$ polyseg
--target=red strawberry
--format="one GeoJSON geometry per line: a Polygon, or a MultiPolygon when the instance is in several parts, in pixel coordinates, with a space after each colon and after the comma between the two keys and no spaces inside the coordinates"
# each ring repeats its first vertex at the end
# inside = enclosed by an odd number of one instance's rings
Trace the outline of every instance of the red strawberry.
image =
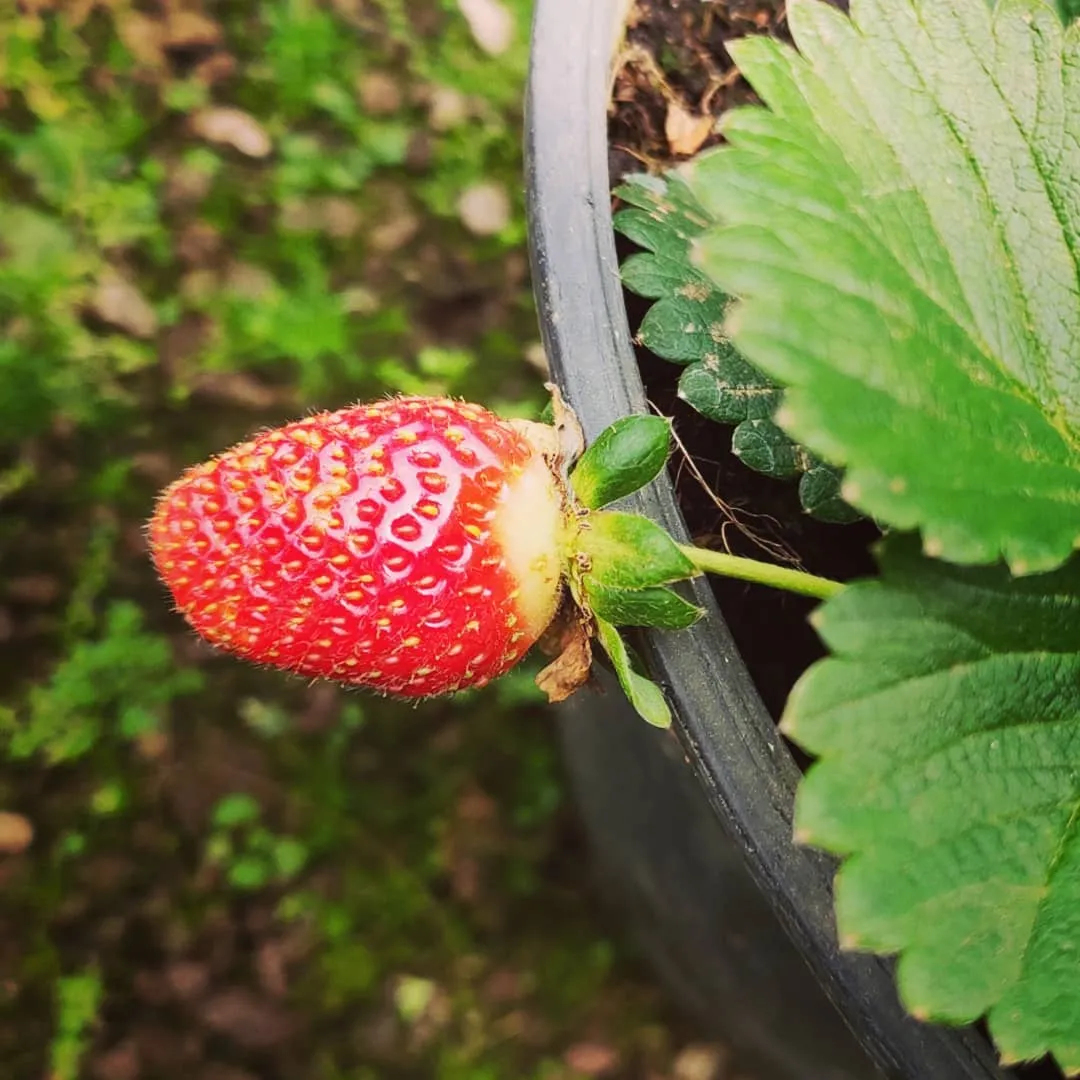
{"type": "Polygon", "coordinates": [[[479,406],[441,399],[403,397],[317,415],[265,433],[186,473],[162,494],[148,530],[155,565],[190,624],[209,641],[242,656],[302,674],[365,685],[386,693],[419,698],[483,684],[513,667],[551,622],[560,598],[565,500],[548,460],[554,453],[554,430],[543,425],[503,421],[479,406]]]}

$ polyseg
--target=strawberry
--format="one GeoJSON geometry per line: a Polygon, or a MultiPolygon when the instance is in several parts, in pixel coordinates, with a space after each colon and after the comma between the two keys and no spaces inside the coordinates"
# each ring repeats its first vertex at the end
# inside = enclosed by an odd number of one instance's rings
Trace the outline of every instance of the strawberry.
{"type": "Polygon", "coordinates": [[[258,436],[187,472],[161,495],[148,529],[154,563],[188,622],[210,642],[236,654],[310,677],[324,677],[406,697],[424,697],[484,684],[514,666],[550,623],[560,600],[566,526],[563,489],[552,466],[557,455],[554,429],[536,423],[503,421],[482,407],[445,399],[401,397],[312,416],[258,436]]]}

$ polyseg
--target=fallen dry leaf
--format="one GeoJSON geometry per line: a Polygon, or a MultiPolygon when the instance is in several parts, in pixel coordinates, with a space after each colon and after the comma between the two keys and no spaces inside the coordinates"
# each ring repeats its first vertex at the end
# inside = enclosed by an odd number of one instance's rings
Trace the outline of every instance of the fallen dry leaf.
{"type": "Polygon", "coordinates": [[[89,306],[91,313],[107,324],[138,338],[149,339],[156,334],[159,324],[158,317],[154,309],[135,285],[116,270],[105,270],[91,298],[89,306]]]}
{"type": "Polygon", "coordinates": [[[32,842],[34,834],[34,829],[30,820],[21,814],[5,811],[0,811],[0,853],[7,854],[18,854],[26,850],[32,842]]]}
{"type": "Polygon", "coordinates": [[[394,213],[381,223],[373,227],[367,237],[368,244],[373,251],[385,254],[398,250],[414,238],[419,230],[421,223],[418,217],[409,210],[403,210],[399,213],[394,213]]]}
{"type": "Polygon", "coordinates": [[[510,223],[512,211],[509,196],[504,186],[491,182],[485,181],[467,188],[459,198],[457,208],[459,216],[466,229],[478,236],[489,236],[498,234],[510,223]]]}
{"type": "Polygon", "coordinates": [[[614,1047],[598,1042],[587,1042],[583,1041],[570,1046],[563,1055],[564,1063],[574,1071],[591,1077],[600,1076],[613,1070],[619,1063],[619,1053],[614,1047]]]}
{"type": "Polygon", "coordinates": [[[159,68],[165,64],[163,26],[159,21],[138,12],[130,11],[117,20],[116,28],[118,37],[137,62],[148,67],[159,68]]]}
{"type": "Polygon", "coordinates": [[[278,287],[273,275],[263,267],[258,264],[234,260],[228,267],[226,273],[226,285],[233,294],[246,299],[261,300],[271,295],[278,287]]]}
{"type": "Polygon", "coordinates": [[[181,228],[176,243],[176,251],[180,260],[190,266],[205,265],[212,262],[223,246],[223,237],[219,230],[208,222],[196,219],[188,222],[181,228]]]}
{"type": "Polygon", "coordinates": [[[428,123],[433,130],[443,132],[459,126],[467,120],[469,115],[469,103],[467,98],[459,91],[451,87],[437,86],[432,90],[428,103],[428,123]]]}
{"type": "Polygon", "coordinates": [[[168,11],[164,29],[165,45],[170,48],[214,47],[221,43],[223,36],[223,29],[219,23],[202,13],[182,9],[168,11]]]}
{"type": "Polygon", "coordinates": [[[246,156],[258,159],[266,157],[272,152],[273,146],[269,135],[257,120],[245,111],[232,107],[210,107],[199,111],[191,117],[191,129],[195,134],[209,142],[229,146],[246,156]]]}
{"type": "Polygon", "coordinates": [[[714,1044],[693,1043],[686,1046],[678,1053],[672,1065],[672,1075],[675,1080],[721,1080],[728,1056],[724,1047],[714,1044]]]}
{"type": "Polygon", "coordinates": [[[703,115],[691,112],[676,101],[669,101],[665,122],[665,136],[672,152],[679,155],[691,155],[697,152],[712,132],[716,120],[710,115],[703,115]]]}
{"type": "Polygon", "coordinates": [[[187,384],[190,391],[211,399],[258,410],[265,410],[291,399],[291,390],[280,391],[260,381],[249,373],[238,371],[198,371],[189,379],[187,384]]]}
{"type": "Polygon", "coordinates": [[[372,71],[361,74],[355,82],[361,105],[365,112],[372,115],[385,115],[392,114],[400,110],[403,104],[403,93],[400,85],[392,76],[384,72],[372,71]]]}
{"type": "Polygon", "coordinates": [[[501,55],[511,46],[514,34],[514,22],[511,12],[498,0],[458,0],[458,6],[468,25],[475,42],[482,50],[490,55],[501,55]]]}
{"type": "Polygon", "coordinates": [[[232,986],[221,990],[206,1001],[198,1010],[199,1016],[207,1027],[223,1035],[244,1049],[268,1049],[288,1041],[296,1032],[298,1025],[295,1017],[269,998],[241,986],[232,986]]]}

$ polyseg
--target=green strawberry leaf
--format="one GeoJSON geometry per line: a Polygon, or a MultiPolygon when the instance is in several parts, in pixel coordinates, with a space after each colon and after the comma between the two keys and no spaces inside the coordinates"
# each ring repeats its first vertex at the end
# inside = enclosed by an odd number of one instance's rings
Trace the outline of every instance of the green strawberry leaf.
{"type": "Polygon", "coordinates": [[[575,543],[575,551],[589,563],[585,575],[590,581],[618,589],[640,589],[664,584],[694,576],[699,571],[663,528],[641,515],[602,510],[588,516],[575,543]]]}
{"type": "Polygon", "coordinates": [[[586,575],[585,584],[585,597],[593,613],[598,617],[617,626],[654,627],[668,629],[684,629],[694,624],[703,614],[703,609],[685,600],[667,587],[656,586],[639,589],[618,588],[602,584],[586,575]]]}
{"type": "Polygon", "coordinates": [[[634,661],[619,631],[612,625],[602,619],[597,619],[597,630],[599,641],[610,659],[620,684],[629,701],[641,717],[653,726],[665,729],[671,727],[672,717],[669,708],[659,687],[635,669],[634,661]]]}
{"type": "MultiPolygon", "coordinates": [[[[621,210],[614,219],[616,229],[647,250],[628,257],[621,266],[623,282],[630,290],[656,301],[645,315],[638,330],[638,340],[658,356],[686,366],[679,383],[679,396],[703,415],[720,423],[740,425],[749,420],[771,420],[781,399],[781,389],[739,355],[723,329],[731,301],[691,261],[692,242],[715,223],[713,215],[705,211],[693,193],[675,173],[662,177],[643,175],[629,177],[615,192],[633,208],[621,210]]],[[[859,515],[833,507],[835,499],[802,505],[809,511],[834,521],[853,520],[859,515]]],[[[789,459],[808,464],[810,456],[784,435],[789,459]]],[[[774,471],[767,467],[761,470],[779,478],[797,475],[801,468],[774,471]]],[[[750,455],[743,462],[754,469],[769,457],[750,455]]],[[[736,444],[741,436],[737,425],[733,438],[736,444]]],[[[814,458],[819,469],[830,468],[814,458]]],[[[777,441],[782,437],[774,425],[777,441]]]]}
{"type": "Polygon", "coordinates": [[[687,367],[680,378],[678,396],[691,404],[699,413],[719,423],[739,424],[747,420],[771,420],[783,394],[779,388],[732,349],[687,367]]]}
{"type": "Polygon", "coordinates": [[[691,289],[684,293],[666,298],[654,304],[644,317],[638,329],[637,340],[657,355],[678,363],[688,363],[730,348],[724,334],[724,323],[727,312],[726,302],[717,302],[718,293],[691,289]]]}
{"type": "Polygon", "coordinates": [[[657,302],[648,311],[639,328],[638,337],[642,344],[661,357],[677,362],[701,361],[734,352],[723,331],[729,301],[690,260],[691,242],[713,223],[684,183],[676,177],[638,176],[629,177],[615,192],[636,207],[615,214],[614,227],[647,251],[630,256],[621,267],[625,286],[657,302]]]}
{"type": "Polygon", "coordinates": [[[860,514],[842,498],[841,478],[836,469],[815,460],[802,476],[799,483],[799,495],[801,503],[808,513],[822,521],[838,524],[846,524],[860,519],[860,514]]]}
{"type": "Polygon", "coordinates": [[[1080,537],[1080,378],[1077,365],[1080,144],[1080,29],[1064,33],[1055,11],[1040,0],[1003,0],[993,8],[983,0],[863,0],[851,18],[817,0],[794,0],[788,12],[798,51],[763,37],[746,38],[730,47],[740,69],[769,107],[736,108],[723,123],[730,145],[704,155],[683,174],[706,211],[724,221],[701,236],[696,257],[714,281],[744,300],[727,324],[735,343],[750,361],[788,388],[776,422],[816,453],[847,468],[843,492],[854,505],[891,526],[922,529],[927,550],[961,563],[991,562],[1003,554],[1016,573],[1053,568],[1067,557],[1080,537]]]}
{"type": "Polygon", "coordinates": [[[605,506],[642,488],[657,476],[666,462],[670,444],[670,422],[658,416],[636,415],[621,418],[602,431],[580,458],[571,475],[570,482],[580,502],[590,510],[605,506]]]}
{"type": "Polygon", "coordinates": [[[756,419],[743,422],[735,431],[732,441],[732,452],[751,468],[777,478],[794,477],[810,466],[806,450],[792,441],[771,419],[756,419]]]}
{"type": "Polygon", "coordinates": [[[904,1002],[918,1016],[963,1023],[987,1012],[991,1032],[1008,1059],[1036,1058],[1050,1051],[1068,1072],[1080,1067],[1080,556],[1052,573],[1013,579],[1004,567],[962,567],[922,557],[913,535],[892,536],[880,552],[882,579],[852,584],[819,608],[812,618],[834,656],[813,665],[792,691],[782,729],[817,758],[800,787],[796,807],[797,837],[846,857],[835,886],[839,932],[847,946],[900,954],[898,977],[904,1002]]]}

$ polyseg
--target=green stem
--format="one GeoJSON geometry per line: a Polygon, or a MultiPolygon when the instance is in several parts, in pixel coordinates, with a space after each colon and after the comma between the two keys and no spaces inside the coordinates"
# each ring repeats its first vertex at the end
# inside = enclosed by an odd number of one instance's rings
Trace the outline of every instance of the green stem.
{"type": "Polygon", "coordinates": [[[777,565],[700,548],[690,545],[679,545],[680,550],[701,571],[761,584],[820,599],[827,599],[840,591],[843,587],[842,583],[777,565]]]}

